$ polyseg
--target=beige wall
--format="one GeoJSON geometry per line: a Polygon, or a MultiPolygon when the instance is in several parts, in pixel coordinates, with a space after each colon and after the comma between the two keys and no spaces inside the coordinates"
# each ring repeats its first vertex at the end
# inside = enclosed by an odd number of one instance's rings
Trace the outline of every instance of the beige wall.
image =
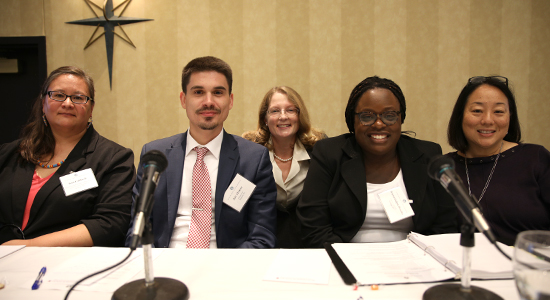
{"type": "MultiPolygon", "coordinates": [[[[346,132],[344,109],[351,89],[366,76],[377,75],[392,79],[401,86],[406,96],[408,111],[404,129],[415,131],[418,138],[440,142],[445,153],[452,150],[446,143],[446,127],[456,97],[470,76],[499,74],[510,78],[517,98],[524,142],[541,144],[550,149],[550,133],[546,130],[550,113],[548,97],[550,90],[550,0],[223,0],[133,0],[123,16],[155,19],[151,22],[127,25],[123,28],[138,48],[134,48],[115,37],[113,87],[110,91],[104,38],[83,51],[94,27],[71,25],[64,22],[94,17],[83,0],[0,0],[0,36],[46,36],[49,72],[62,65],[77,65],[89,71],[96,81],[96,106],[94,110],[94,124],[101,134],[133,150],[138,157],[143,143],[185,131],[189,124],[179,101],[181,70],[188,61],[198,56],[213,55],[225,60],[233,67],[235,104],[224,127],[231,133],[238,134],[255,128],[259,102],[267,90],[274,85],[288,85],[296,89],[306,101],[314,126],[324,129],[330,137],[346,132]]],[[[113,0],[115,6],[123,0],[113,0]]],[[[100,5],[104,1],[92,0],[100,5]]]]}

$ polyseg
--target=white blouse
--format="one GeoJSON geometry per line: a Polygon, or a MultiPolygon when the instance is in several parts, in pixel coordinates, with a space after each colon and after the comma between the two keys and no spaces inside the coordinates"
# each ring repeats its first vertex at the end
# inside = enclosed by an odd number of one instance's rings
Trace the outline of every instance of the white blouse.
{"type": "Polygon", "coordinates": [[[382,184],[366,183],[368,201],[365,220],[358,232],[350,242],[388,242],[397,241],[405,239],[407,235],[413,228],[413,224],[412,217],[408,217],[394,223],[390,223],[383,206],[380,201],[378,195],[384,192],[388,191],[397,187],[401,189],[404,195],[408,197],[402,174],[402,170],[400,170],[397,176],[390,182],[382,184]]]}
{"type": "Polygon", "coordinates": [[[270,158],[273,168],[273,173],[277,188],[277,198],[276,203],[278,208],[283,210],[291,204],[298,201],[298,198],[301,194],[306,176],[309,169],[310,158],[303,144],[297,139],[293,151],[293,157],[289,173],[285,181],[283,183],[282,171],[278,166],[273,155],[273,151],[269,151],[270,158]]]}

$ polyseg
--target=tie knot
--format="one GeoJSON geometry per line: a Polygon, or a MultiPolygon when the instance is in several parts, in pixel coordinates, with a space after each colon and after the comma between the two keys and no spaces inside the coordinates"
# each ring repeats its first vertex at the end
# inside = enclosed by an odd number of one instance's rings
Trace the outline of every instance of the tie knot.
{"type": "Polygon", "coordinates": [[[199,146],[193,148],[197,153],[197,157],[202,160],[206,153],[209,151],[207,147],[197,147],[199,146]]]}

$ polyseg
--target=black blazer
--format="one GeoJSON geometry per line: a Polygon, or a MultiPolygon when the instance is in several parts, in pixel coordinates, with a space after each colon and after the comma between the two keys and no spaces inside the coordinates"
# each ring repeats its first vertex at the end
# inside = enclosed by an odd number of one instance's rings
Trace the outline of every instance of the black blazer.
{"type": "MultiPolygon", "coordinates": [[[[66,160],[38,192],[32,205],[28,223],[23,233],[26,240],[82,224],[86,225],[95,246],[123,246],[126,233],[129,225],[132,200],[132,189],[135,179],[134,157],[133,152],[99,135],[91,126],[69,155],[66,160]],[[98,187],[69,196],[65,196],[59,177],[88,168],[92,169],[98,183],[98,187]]],[[[0,244],[10,240],[23,238],[19,229],[22,225],[24,211],[34,172],[35,166],[27,162],[20,162],[21,157],[17,151],[20,140],[0,146],[0,244]]]]}
{"type": "MultiPolygon", "coordinates": [[[[309,171],[304,186],[301,199],[298,204],[298,216],[302,224],[302,236],[305,245],[309,247],[322,247],[324,242],[349,242],[356,234],[364,222],[367,204],[366,176],[360,147],[357,143],[353,134],[346,134],[319,141],[314,147],[309,171]]],[[[427,165],[431,157],[442,153],[441,147],[435,143],[420,140],[402,135],[397,145],[398,155],[408,196],[412,201],[414,231],[423,234],[432,234],[456,232],[456,208],[452,199],[440,184],[429,178],[427,172],[427,165]]]]}

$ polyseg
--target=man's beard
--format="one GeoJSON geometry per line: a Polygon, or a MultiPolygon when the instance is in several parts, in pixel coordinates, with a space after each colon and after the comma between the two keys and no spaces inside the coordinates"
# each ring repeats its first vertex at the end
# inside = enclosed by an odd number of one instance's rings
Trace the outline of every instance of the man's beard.
{"type": "Polygon", "coordinates": [[[199,128],[203,130],[213,130],[218,127],[219,123],[215,122],[210,123],[202,122],[198,124],[199,128]]]}
{"type": "MultiPolygon", "coordinates": [[[[198,124],[198,127],[203,130],[213,130],[218,127],[219,123],[215,122],[208,122],[210,121],[214,118],[212,117],[208,117],[207,119],[206,117],[206,122],[202,122],[198,124]]],[[[211,107],[206,107],[199,109],[195,112],[198,114],[203,111],[214,111],[218,114],[222,113],[221,112],[221,110],[217,108],[211,107]]]]}

